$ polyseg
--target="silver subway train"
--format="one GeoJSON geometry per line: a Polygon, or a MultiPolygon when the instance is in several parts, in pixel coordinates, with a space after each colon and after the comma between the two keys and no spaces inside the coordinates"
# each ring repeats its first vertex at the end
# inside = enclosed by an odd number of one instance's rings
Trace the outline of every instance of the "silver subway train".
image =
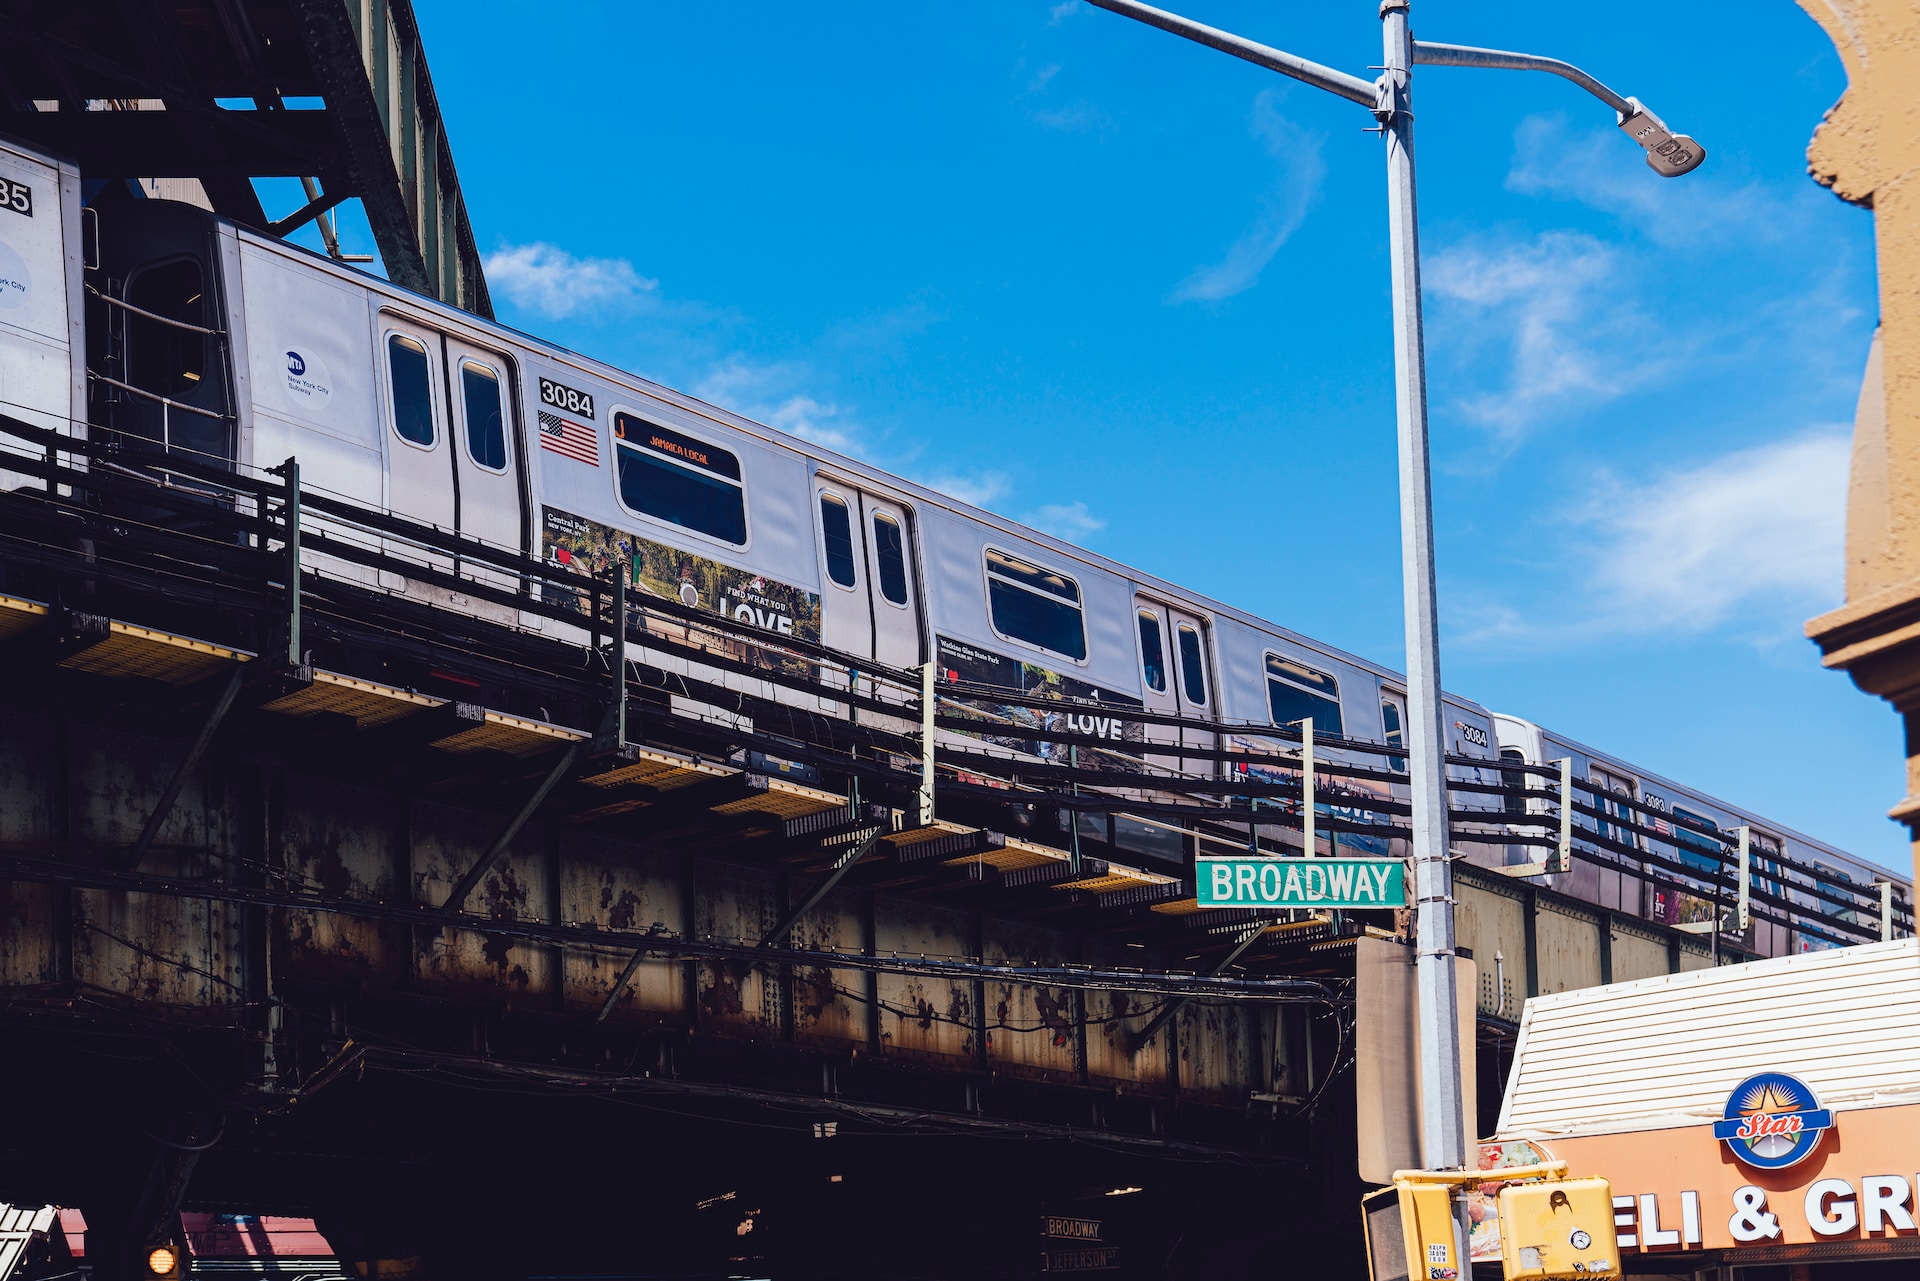
{"type": "MultiPolygon", "coordinates": [[[[1150,750],[1168,731],[1127,720],[1126,707],[1226,723],[1223,736],[1257,742],[1257,728],[1313,718],[1316,734],[1397,745],[1406,724],[1404,684],[1398,673],[925,487],[182,204],[115,193],[82,212],[80,177],[70,164],[0,141],[0,409],[31,424],[70,432],[82,423],[253,472],[297,456],[304,484],[553,563],[598,568],[630,557],[638,590],[900,669],[934,660],[950,680],[1106,704],[1122,714],[1083,716],[1083,732],[1150,750]]],[[[1729,807],[1556,741],[1529,725],[1449,695],[1445,704],[1448,752],[1488,764],[1452,767],[1457,777],[1497,782],[1503,750],[1534,764],[1574,750],[1584,770],[1610,770],[1722,824],[1750,820],[1729,807]]],[[[327,557],[326,573],[568,637],[585,634],[569,625],[327,557]]],[[[1549,879],[1625,913],[1668,912],[1586,868],[1549,879]]],[[[1117,823],[1111,839],[1145,858],[1181,858],[1164,825],[1117,823]]],[[[1828,848],[1769,827],[1857,880],[1888,875],[1828,848]]],[[[1512,862],[1502,845],[1465,849],[1474,862],[1512,862]]]]}

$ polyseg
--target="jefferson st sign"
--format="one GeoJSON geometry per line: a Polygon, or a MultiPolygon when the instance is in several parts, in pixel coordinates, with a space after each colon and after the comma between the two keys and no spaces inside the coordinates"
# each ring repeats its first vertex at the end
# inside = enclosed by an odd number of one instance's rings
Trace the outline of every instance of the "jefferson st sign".
{"type": "Polygon", "coordinates": [[[1404,861],[1385,858],[1331,858],[1277,857],[1203,858],[1196,860],[1197,900],[1202,907],[1341,909],[1394,908],[1407,906],[1404,861]]]}

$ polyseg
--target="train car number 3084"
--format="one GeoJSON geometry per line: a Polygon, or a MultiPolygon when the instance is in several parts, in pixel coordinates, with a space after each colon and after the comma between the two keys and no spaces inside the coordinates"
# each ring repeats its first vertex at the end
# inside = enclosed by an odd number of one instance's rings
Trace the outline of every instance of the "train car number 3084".
{"type": "Polygon", "coordinates": [[[539,381],[539,392],[542,403],[567,412],[579,414],[590,420],[594,418],[594,404],[592,395],[542,377],[539,381]]]}
{"type": "Polygon", "coordinates": [[[12,181],[0,177],[0,206],[10,211],[29,217],[33,216],[31,188],[25,183],[12,181]]]}

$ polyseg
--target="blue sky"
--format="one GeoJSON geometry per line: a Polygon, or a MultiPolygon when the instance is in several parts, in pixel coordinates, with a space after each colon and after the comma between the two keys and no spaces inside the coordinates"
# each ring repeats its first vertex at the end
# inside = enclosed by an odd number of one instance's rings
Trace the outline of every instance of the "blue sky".
{"type": "MultiPolygon", "coordinates": [[[[1402,663],[1382,147],[1363,109],[1081,4],[555,4],[530,23],[523,6],[415,0],[468,203],[503,320],[960,494],[1358,653],[1402,663]]],[[[1804,177],[1807,136],[1845,86],[1832,46],[1791,0],[1667,6],[1657,22],[1603,19],[1599,7],[1419,2],[1413,28],[1428,39],[1526,49],[1573,60],[1708,145],[1707,166],[1680,181],[1656,178],[1599,103],[1542,75],[1424,68],[1416,80],[1445,682],[1451,690],[1537,721],[1886,863],[1907,865],[1903,834],[1882,816],[1904,791],[1896,716],[1820,666],[1800,624],[1839,602],[1847,430],[1876,310],[1871,220],[1804,177]]],[[[1366,76],[1381,56],[1375,0],[1287,4],[1189,0],[1190,15],[1366,76]]],[[[372,247],[347,216],[349,249],[372,247]]]]}

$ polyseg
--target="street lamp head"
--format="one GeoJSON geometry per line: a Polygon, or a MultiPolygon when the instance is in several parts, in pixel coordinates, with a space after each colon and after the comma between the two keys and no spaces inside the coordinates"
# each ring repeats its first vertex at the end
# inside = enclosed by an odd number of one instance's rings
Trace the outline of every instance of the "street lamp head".
{"type": "Polygon", "coordinates": [[[1698,167],[1705,159],[1705,149],[1690,136],[1670,132],[1663,122],[1635,98],[1628,97],[1626,101],[1630,110],[1617,113],[1620,128],[1645,150],[1647,164],[1663,177],[1677,177],[1698,167]]]}

